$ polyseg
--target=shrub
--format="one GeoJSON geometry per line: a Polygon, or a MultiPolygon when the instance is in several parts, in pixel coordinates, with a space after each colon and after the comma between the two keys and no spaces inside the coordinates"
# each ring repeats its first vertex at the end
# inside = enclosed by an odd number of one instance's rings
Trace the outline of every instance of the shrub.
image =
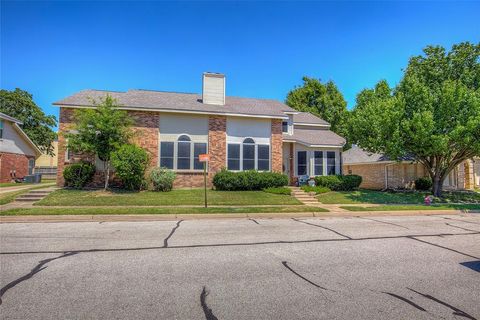
{"type": "Polygon", "coordinates": [[[149,175],[149,179],[153,187],[153,191],[162,191],[164,192],[171,191],[173,187],[173,183],[175,179],[176,175],[174,171],[164,168],[157,168],[152,169],[149,175]]]}
{"type": "Polygon", "coordinates": [[[144,149],[132,144],[124,144],[117,151],[113,152],[111,157],[113,168],[114,166],[116,176],[121,180],[126,190],[140,190],[144,181],[145,172],[147,168],[149,160],[148,154],[144,149]]]}
{"type": "Polygon", "coordinates": [[[360,185],[362,181],[362,177],[357,175],[334,175],[330,176],[319,176],[315,177],[315,181],[317,186],[327,187],[331,190],[336,191],[351,191],[357,189],[360,185]]]}
{"type": "Polygon", "coordinates": [[[427,177],[422,177],[415,180],[415,189],[418,190],[430,190],[432,187],[432,182],[431,178],[427,177]]]}
{"type": "Polygon", "coordinates": [[[213,184],[217,190],[237,191],[252,190],[260,190],[268,188],[284,186],[288,184],[288,180],[287,176],[279,173],[267,172],[260,172],[253,170],[238,172],[234,172],[223,169],[223,170],[214,175],[213,184]]]}
{"type": "Polygon", "coordinates": [[[314,192],[317,194],[326,193],[331,191],[329,188],[321,186],[302,186],[301,189],[306,192],[314,192]]]}
{"type": "Polygon", "coordinates": [[[291,189],[287,187],[269,187],[271,188],[266,188],[262,190],[265,192],[274,194],[287,195],[291,195],[291,189]]]}
{"type": "Polygon", "coordinates": [[[90,163],[82,162],[78,163],[72,164],[66,167],[63,172],[63,176],[65,181],[65,186],[77,189],[81,189],[85,187],[88,183],[92,181],[95,173],[95,166],[90,163]]]}

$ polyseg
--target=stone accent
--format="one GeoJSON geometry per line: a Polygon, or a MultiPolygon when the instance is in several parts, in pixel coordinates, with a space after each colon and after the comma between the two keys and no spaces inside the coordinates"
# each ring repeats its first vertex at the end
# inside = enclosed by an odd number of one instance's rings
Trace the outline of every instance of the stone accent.
{"type": "Polygon", "coordinates": [[[11,173],[15,170],[15,178],[22,178],[28,174],[28,163],[29,159],[34,159],[34,157],[28,156],[23,154],[7,153],[2,152],[0,155],[0,182],[2,183],[9,182],[13,181],[11,173]]]}
{"type": "Polygon", "coordinates": [[[282,134],[282,119],[271,119],[271,154],[272,160],[271,167],[271,171],[274,172],[282,173],[282,160],[283,162],[282,153],[282,145],[283,141],[282,134]]]}
{"type": "Polygon", "coordinates": [[[209,119],[208,147],[208,152],[210,156],[210,160],[208,170],[210,180],[215,173],[219,171],[226,166],[226,122],[226,116],[210,116],[209,119]]]}
{"type": "Polygon", "coordinates": [[[471,160],[467,160],[463,162],[464,171],[464,188],[468,190],[473,190],[475,187],[474,174],[474,170],[473,161],[471,160]]]}

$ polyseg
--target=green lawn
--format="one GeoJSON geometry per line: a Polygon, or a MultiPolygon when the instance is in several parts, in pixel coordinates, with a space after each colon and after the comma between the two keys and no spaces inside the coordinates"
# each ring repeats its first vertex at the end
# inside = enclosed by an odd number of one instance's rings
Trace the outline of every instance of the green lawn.
{"type": "MultiPolygon", "coordinates": [[[[31,184],[32,187],[23,189],[18,191],[7,192],[3,194],[0,194],[0,205],[3,205],[12,202],[17,197],[32,190],[44,188],[50,186],[49,184],[45,185],[46,184],[31,184]]],[[[51,183],[52,186],[55,183],[51,183]]]]}
{"type": "Polygon", "coordinates": [[[316,207],[302,206],[283,206],[281,207],[213,207],[205,208],[199,207],[187,208],[183,207],[159,208],[146,208],[144,207],[126,208],[117,207],[107,208],[27,208],[13,209],[2,211],[0,215],[4,216],[19,215],[102,215],[143,214],[195,214],[218,213],[268,213],[283,213],[306,212],[328,212],[328,210],[316,207]]]}
{"type": "Polygon", "coordinates": [[[372,207],[350,206],[341,206],[341,208],[351,211],[390,211],[413,210],[472,210],[476,211],[480,210],[480,204],[443,204],[439,205],[434,205],[430,206],[420,205],[388,205],[372,207]]]}
{"type": "MultiPolygon", "coordinates": [[[[110,192],[98,191],[68,190],[64,190],[57,190],[42,200],[36,203],[36,205],[52,206],[123,206],[127,205],[131,206],[196,205],[203,205],[204,201],[204,189],[180,189],[169,192],[155,192],[151,191],[135,192],[116,191],[110,192]]],[[[301,205],[301,203],[293,197],[289,195],[267,193],[262,191],[218,191],[208,190],[208,204],[214,205],[301,205]]]]}
{"type": "MultiPolygon", "coordinates": [[[[17,186],[19,187],[27,185],[37,185],[39,184],[27,183],[22,183],[9,182],[5,183],[0,183],[0,188],[4,188],[8,187],[17,186]]],[[[42,180],[41,184],[48,183],[55,183],[55,180],[42,180]]]]}
{"type": "MultiPolygon", "coordinates": [[[[387,192],[367,190],[356,190],[358,191],[346,192],[330,192],[318,195],[317,197],[319,201],[325,204],[356,204],[360,203],[383,204],[423,204],[427,193],[423,192],[387,192]]],[[[451,202],[455,203],[459,202],[472,203],[480,203],[480,194],[475,192],[444,192],[444,198],[437,200],[438,202],[445,203],[451,202]]]]}

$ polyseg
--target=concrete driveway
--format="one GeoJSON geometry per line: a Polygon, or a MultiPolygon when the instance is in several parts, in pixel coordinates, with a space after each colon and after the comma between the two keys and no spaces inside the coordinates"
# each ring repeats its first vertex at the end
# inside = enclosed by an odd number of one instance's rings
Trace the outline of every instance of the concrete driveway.
{"type": "Polygon", "coordinates": [[[23,223],[0,224],[1,245],[0,312],[2,319],[395,319],[480,319],[480,216],[453,216],[279,219],[245,219],[133,222],[23,223]]]}

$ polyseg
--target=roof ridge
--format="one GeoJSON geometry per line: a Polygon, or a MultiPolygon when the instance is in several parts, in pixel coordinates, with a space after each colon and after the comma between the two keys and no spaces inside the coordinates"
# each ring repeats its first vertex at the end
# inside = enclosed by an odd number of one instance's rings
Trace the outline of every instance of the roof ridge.
{"type": "Polygon", "coordinates": [[[189,92],[174,91],[162,90],[144,89],[130,89],[126,92],[131,91],[145,91],[156,92],[169,93],[173,93],[186,94],[199,95],[199,93],[189,92]]]}

